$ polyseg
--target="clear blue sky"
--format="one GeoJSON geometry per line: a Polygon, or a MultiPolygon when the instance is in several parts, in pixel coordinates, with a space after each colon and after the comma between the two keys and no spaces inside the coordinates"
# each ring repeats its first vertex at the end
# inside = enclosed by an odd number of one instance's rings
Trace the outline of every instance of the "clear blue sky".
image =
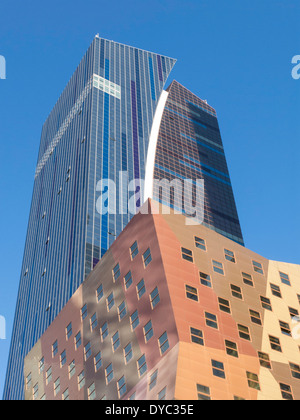
{"type": "Polygon", "coordinates": [[[300,54],[300,0],[111,0],[54,0],[50,2],[33,0],[1,0],[0,13],[0,55],[5,56],[7,63],[7,80],[0,80],[0,173],[1,202],[0,207],[1,239],[0,244],[1,274],[0,312],[7,320],[7,340],[0,340],[0,399],[2,393],[31,199],[35,169],[42,125],[96,33],[102,37],[173,57],[179,59],[169,81],[174,78],[212,105],[217,111],[246,246],[268,258],[300,264],[299,242],[300,232],[299,212],[300,146],[299,137],[300,81],[291,78],[292,56],[300,54]]]}

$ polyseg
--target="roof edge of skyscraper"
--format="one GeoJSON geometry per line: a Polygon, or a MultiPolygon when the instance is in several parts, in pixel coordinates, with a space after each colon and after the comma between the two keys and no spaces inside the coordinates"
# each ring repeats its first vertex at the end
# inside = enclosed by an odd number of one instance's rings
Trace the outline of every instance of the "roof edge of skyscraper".
{"type": "MultiPolygon", "coordinates": [[[[154,52],[149,50],[147,50],[127,44],[118,42],[119,41],[110,40],[106,38],[101,37],[99,34],[96,34],[94,38],[94,39],[96,38],[101,39],[105,41],[112,42],[116,44],[122,45],[129,48],[137,49],[141,51],[143,51],[147,53],[153,54],[157,54],[159,53],[154,52]]],[[[175,61],[175,64],[178,60],[177,59],[166,55],[166,54],[158,54],[163,56],[165,57],[175,61]]]]}
{"type": "Polygon", "coordinates": [[[211,108],[216,115],[217,117],[217,113],[215,108],[209,104],[207,100],[199,97],[193,92],[188,88],[181,83],[174,79],[170,84],[166,90],[168,91],[173,83],[175,82],[188,91],[194,96],[198,99],[199,99],[203,102],[210,108],[211,108]]]}

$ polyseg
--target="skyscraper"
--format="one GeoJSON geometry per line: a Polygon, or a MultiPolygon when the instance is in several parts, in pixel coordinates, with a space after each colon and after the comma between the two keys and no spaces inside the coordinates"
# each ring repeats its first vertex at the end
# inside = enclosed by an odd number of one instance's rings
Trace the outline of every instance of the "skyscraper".
{"type": "Polygon", "coordinates": [[[112,179],[118,189],[116,205],[119,209],[119,190],[123,186],[118,174],[123,171],[128,174],[129,179],[144,178],[144,170],[148,149],[148,140],[156,107],[167,78],[175,63],[174,59],[103,39],[96,36],[43,126],[27,234],[6,379],[4,390],[4,399],[23,399],[23,369],[24,357],[106,251],[131,218],[127,211],[116,214],[99,214],[96,208],[98,180],[112,179]]]}
{"type": "MultiPolygon", "coordinates": [[[[162,105],[157,116],[159,129],[157,137],[153,142],[156,151],[152,178],[156,180],[166,179],[170,181],[190,179],[195,184],[197,179],[204,179],[204,215],[203,224],[213,230],[243,245],[244,243],[234,197],[217,118],[216,111],[209,105],[176,81],[173,81],[161,98],[162,105]]],[[[158,189],[159,183],[153,184],[153,194],[148,195],[159,201],[169,205],[168,197],[162,197],[163,192],[158,189]]]]}
{"type": "MultiPolygon", "coordinates": [[[[175,63],[174,59],[96,37],[43,126],[21,276],[3,399],[20,399],[24,397],[23,380],[23,368],[24,358],[126,226],[135,212],[128,212],[128,182],[133,181],[130,191],[140,193],[140,199],[134,203],[135,211],[143,204],[143,198],[153,197],[164,203],[165,199],[153,179],[172,181],[189,179],[192,186],[198,179],[204,179],[204,225],[241,244],[243,242],[215,110],[175,81],[167,90],[163,90],[167,79],[175,63]],[[113,199],[105,197],[112,183],[115,189],[113,199]],[[139,180],[145,181],[145,187],[139,184],[139,180]]],[[[168,204],[174,207],[174,196],[168,204]]],[[[190,194],[195,202],[194,189],[190,194]]]]}

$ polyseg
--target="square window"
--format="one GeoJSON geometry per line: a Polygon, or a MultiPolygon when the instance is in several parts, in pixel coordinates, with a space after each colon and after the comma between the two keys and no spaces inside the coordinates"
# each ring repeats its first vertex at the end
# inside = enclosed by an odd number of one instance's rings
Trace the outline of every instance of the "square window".
{"type": "Polygon", "coordinates": [[[220,378],[225,379],[226,379],[225,371],[223,363],[215,360],[212,360],[211,363],[212,363],[212,367],[213,375],[220,378]]]}
{"type": "Polygon", "coordinates": [[[238,353],[237,344],[231,341],[227,340],[225,340],[226,353],[230,356],[237,358],[239,357],[238,353]]]}
{"type": "Polygon", "coordinates": [[[150,264],[152,260],[152,257],[151,252],[149,247],[146,252],[143,255],[143,259],[145,268],[150,264]]]}
{"type": "Polygon", "coordinates": [[[272,311],[272,307],[270,299],[262,296],[260,298],[262,307],[267,310],[272,311]]]}
{"type": "Polygon", "coordinates": [[[84,347],[84,357],[86,362],[90,357],[92,353],[91,349],[91,345],[90,342],[84,347]]]}
{"type": "Polygon", "coordinates": [[[32,380],[32,374],[30,373],[26,378],[26,387],[27,391],[31,386],[32,380]]]}
{"type": "Polygon", "coordinates": [[[240,338],[244,339],[248,341],[252,341],[251,340],[250,332],[248,327],[240,324],[238,324],[238,329],[240,338]]]}
{"type": "Polygon", "coordinates": [[[112,309],[115,304],[114,296],[113,291],[107,298],[107,308],[108,312],[112,309]]]}
{"type": "Polygon", "coordinates": [[[69,340],[69,339],[72,335],[72,323],[70,323],[66,328],[66,339],[69,340]]]}
{"type": "Polygon", "coordinates": [[[242,291],[240,287],[232,284],[230,286],[231,289],[231,293],[233,297],[237,298],[242,300],[243,298],[242,291]]]}
{"type": "Polygon", "coordinates": [[[290,368],[292,376],[296,379],[300,379],[300,366],[296,364],[292,363],[289,363],[290,368]]]}
{"type": "Polygon", "coordinates": [[[102,298],[104,294],[103,289],[103,285],[101,284],[98,288],[96,292],[97,300],[98,303],[102,298]]]}
{"type": "Polygon", "coordinates": [[[57,396],[60,391],[60,378],[58,378],[54,383],[54,395],[57,396]]]}
{"type": "Polygon", "coordinates": [[[150,376],[149,387],[149,391],[151,391],[156,385],[157,384],[158,370],[157,370],[150,376]]]}
{"type": "Polygon", "coordinates": [[[270,284],[272,294],[277,297],[282,298],[281,291],[280,292],[280,287],[274,284],[270,284]]]}
{"type": "Polygon", "coordinates": [[[212,328],[217,329],[218,329],[218,327],[217,316],[213,314],[206,312],[205,313],[205,317],[206,325],[212,328]]]}
{"type": "Polygon", "coordinates": [[[144,279],[143,279],[138,283],[137,287],[137,291],[138,299],[142,299],[141,298],[145,293],[146,291],[144,279]]]}
{"type": "Polygon", "coordinates": [[[131,260],[133,260],[138,254],[139,253],[137,241],[135,241],[135,242],[130,248],[130,252],[131,260]]]}
{"type": "Polygon", "coordinates": [[[39,374],[40,374],[44,371],[45,365],[45,361],[44,357],[40,360],[39,365],[39,374]]]}
{"type": "Polygon", "coordinates": [[[112,346],[114,353],[120,346],[120,341],[119,332],[116,332],[112,337],[112,346]]]}
{"type": "Polygon", "coordinates": [[[197,383],[197,388],[198,400],[205,400],[203,401],[211,400],[210,392],[210,388],[206,386],[198,384],[197,383]]]}
{"type": "Polygon", "coordinates": [[[162,356],[169,348],[169,344],[167,332],[166,332],[159,338],[158,343],[159,341],[159,348],[162,356]]]}
{"type": "Polygon", "coordinates": [[[153,330],[152,324],[151,320],[145,325],[144,330],[144,334],[145,342],[147,343],[153,336],[154,335],[153,330]]]}
{"type": "Polygon", "coordinates": [[[147,367],[146,358],[144,354],[137,362],[138,372],[140,378],[147,370],[147,367]]]}
{"type": "Polygon", "coordinates": [[[95,372],[98,372],[102,366],[102,353],[100,352],[95,356],[94,361],[95,372]]]}
{"type": "Polygon", "coordinates": [[[271,336],[269,336],[270,344],[272,349],[279,352],[282,352],[280,341],[277,337],[271,336]]]}
{"type": "Polygon", "coordinates": [[[109,331],[108,333],[108,324],[109,323],[105,322],[100,329],[100,331],[102,342],[103,342],[108,335],[109,331]]]}
{"type": "Polygon", "coordinates": [[[203,285],[211,288],[212,286],[211,278],[210,275],[206,274],[202,272],[199,273],[200,277],[200,283],[203,285]]]}
{"type": "Polygon", "coordinates": [[[225,257],[225,259],[231,262],[235,263],[236,261],[235,262],[235,257],[234,252],[230,251],[231,250],[224,249],[225,257]]]}
{"type": "Polygon", "coordinates": [[[195,288],[191,286],[186,285],[186,297],[191,300],[198,302],[198,290],[195,288]]]}
{"type": "Polygon", "coordinates": [[[62,396],[62,400],[64,401],[68,401],[69,399],[69,389],[67,389],[63,392],[62,396]]]}
{"type": "Polygon", "coordinates": [[[54,357],[58,352],[58,344],[57,340],[53,343],[52,348],[52,357],[54,357]]]}
{"type": "Polygon", "coordinates": [[[114,268],[113,271],[113,280],[114,282],[117,281],[120,276],[120,267],[118,263],[114,268]]]}
{"type": "Polygon", "coordinates": [[[158,396],[158,400],[163,401],[161,400],[166,400],[166,393],[167,389],[166,387],[161,391],[159,392],[158,396]]]}
{"type": "Polygon", "coordinates": [[[191,337],[191,341],[196,344],[204,346],[203,332],[201,330],[194,328],[191,327],[190,329],[191,337]]]}
{"type": "Polygon", "coordinates": [[[254,287],[254,285],[253,280],[251,275],[246,273],[242,272],[242,276],[244,284],[248,285],[249,286],[254,287]]]}
{"type": "Polygon", "coordinates": [[[246,372],[247,376],[248,384],[249,387],[258,390],[260,390],[260,387],[258,375],[250,372],[246,372]]]}
{"type": "Polygon", "coordinates": [[[139,324],[139,319],[138,312],[137,310],[131,315],[130,320],[132,330],[136,330],[135,329],[139,324]]]}
{"type": "Polygon", "coordinates": [[[83,370],[78,376],[78,389],[81,390],[85,385],[85,373],[83,370]]]}
{"type": "Polygon", "coordinates": [[[130,400],[135,400],[136,398],[136,392],[135,392],[127,399],[130,400]]]}
{"type": "Polygon", "coordinates": [[[126,383],[124,375],[117,383],[118,395],[119,393],[119,398],[123,398],[121,397],[126,394],[127,390],[126,383]]]}
{"type": "Polygon", "coordinates": [[[298,317],[299,317],[299,311],[297,309],[289,307],[289,311],[291,318],[298,317]]]}
{"type": "Polygon", "coordinates": [[[126,364],[128,364],[131,359],[133,358],[133,354],[132,345],[130,342],[124,349],[124,356],[126,364]]]}
{"type": "Polygon", "coordinates": [[[80,331],[75,337],[75,349],[77,350],[80,346],[82,344],[81,333],[80,331]]]}
{"type": "Polygon", "coordinates": [[[120,322],[126,315],[127,313],[126,304],[124,300],[118,308],[118,313],[120,322]]]}
{"type": "Polygon", "coordinates": [[[132,285],[133,281],[131,271],[129,271],[126,275],[124,279],[125,285],[125,289],[128,290],[128,288],[132,285]]]}
{"type": "Polygon", "coordinates": [[[195,236],[195,246],[200,249],[204,251],[206,251],[206,245],[205,240],[195,236]]]}
{"type": "Polygon", "coordinates": [[[283,334],[288,336],[292,336],[290,327],[288,323],[281,321],[279,321],[281,331],[283,334]]]}
{"type": "Polygon", "coordinates": [[[114,377],[113,366],[111,363],[105,370],[105,376],[107,385],[108,384],[112,381],[114,377]]]}
{"type": "Polygon", "coordinates": [[[74,375],[76,371],[75,363],[74,359],[69,366],[69,379],[71,379],[74,375]]]}
{"type": "Polygon", "coordinates": [[[213,270],[217,273],[223,275],[224,275],[223,263],[222,265],[222,263],[215,260],[212,261],[213,266],[213,270]]]}
{"type": "Polygon", "coordinates": [[[182,247],[181,250],[182,254],[182,258],[185,260],[190,261],[188,262],[193,262],[193,254],[191,250],[187,249],[182,247]]]}
{"type": "Polygon", "coordinates": [[[253,260],[252,262],[254,271],[260,274],[264,274],[262,264],[253,260]]]}
{"type": "Polygon", "coordinates": [[[91,331],[92,331],[96,328],[98,324],[97,320],[97,316],[96,313],[91,317],[90,322],[91,331]]]}
{"type": "Polygon", "coordinates": [[[286,400],[294,400],[292,392],[291,386],[281,383],[279,383],[282,396],[283,399],[286,400]]]}
{"type": "Polygon", "coordinates": [[[65,350],[61,353],[60,358],[60,364],[62,368],[66,363],[66,350],[65,350]]]}
{"type": "Polygon", "coordinates": [[[88,313],[87,310],[87,305],[85,304],[81,310],[81,315],[82,321],[86,318],[88,313]]]}
{"type": "Polygon", "coordinates": [[[270,358],[268,354],[262,352],[258,352],[258,355],[260,363],[261,366],[266,368],[271,369],[271,365],[270,358]]]}
{"type": "Polygon", "coordinates": [[[96,399],[96,393],[95,384],[93,383],[88,389],[88,400],[91,400],[92,401],[96,399]]]}
{"type": "Polygon", "coordinates": [[[52,367],[50,367],[46,372],[46,384],[48,385],[52,380],[52,367]]]}
{"type": "Polygon", "coordinates": [[[219,308],[220,310],[229,314],[231,314],[231,310],[230,303],[228,300],[222,298],[218,298],[219,304],[219,308]]]}
{"type": "Polygon", "coordinates": [[[250,318],[253,323],[258,325],[262,325],[261,317],[260,313],[251,309],[249,309],[250,317],[250,318]]]}
{"type": "Polygon", "coordinates": [[[284,273],[280,272],[279,271],[281,281],[282,283],[287,285],[290,286],[291,286],[291,283],[288,275],[284,273]]]}
{"type": "Polygon", "coordinates": [[[158,289],[158,287],[156,287],[150,295],[150,301],[152,309],[153,309],[157,306],[160,301],[160,297],[158,289]]]}

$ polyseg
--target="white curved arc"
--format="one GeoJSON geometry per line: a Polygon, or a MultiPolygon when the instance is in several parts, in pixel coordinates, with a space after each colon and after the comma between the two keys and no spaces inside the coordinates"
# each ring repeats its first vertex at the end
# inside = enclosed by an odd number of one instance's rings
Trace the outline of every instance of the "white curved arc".
{"type": "Polygon", "coordinates": [[[153,188],[154,168],[155,162],[156,150],[161,122],[166,103],[169,95],[167,91],[162,91],[160,98],[158,102],[154,117],[150,135],[147,155],[145,176],[144,195],[144,202],[146,202],[148,198],[153,198],[153,188]]]}

